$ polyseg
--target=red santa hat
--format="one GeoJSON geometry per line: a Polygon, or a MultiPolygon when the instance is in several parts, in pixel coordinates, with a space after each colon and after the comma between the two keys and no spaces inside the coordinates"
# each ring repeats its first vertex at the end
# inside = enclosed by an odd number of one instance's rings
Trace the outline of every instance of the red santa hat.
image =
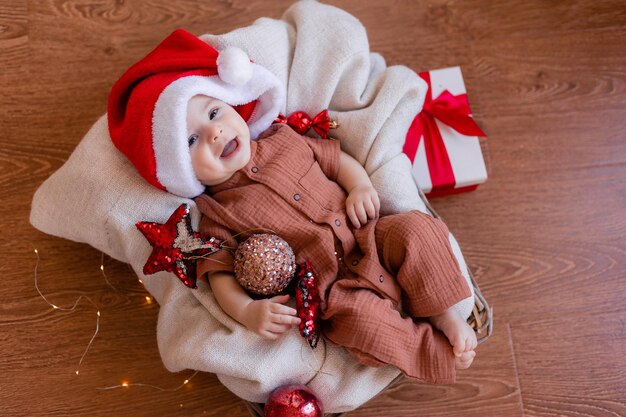
{"type": "Polygon", "coordinates": [[[283,85],[274,74],[263,67],[250,61],[245,52],[235,47],[229,47],[219,52],[203,41],[182,29],[178,29],[161,42],[154,50],[127,70],[114,85],[109,96],[107,112],[109,131],[113,143],[130,161],[149,183],[159,188],[183,197],[192,198],[202,193],[205,188],[198,180],[193,170],[188,143],[186,119],[188,101],[195,95],[202,94],[221,100],[234,107],[247,123],[253,140],[271,125],[283,107],[285,94],[283,85]]]}

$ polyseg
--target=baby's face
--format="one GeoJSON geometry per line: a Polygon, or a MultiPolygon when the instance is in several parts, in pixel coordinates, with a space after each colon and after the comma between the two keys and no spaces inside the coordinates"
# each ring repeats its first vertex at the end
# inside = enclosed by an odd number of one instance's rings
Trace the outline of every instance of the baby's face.
{"type": "Polygon", "coordinates": [[[199,181],[206,185],[217,185],[227,180],[237,171],[245,166],[250,158],[250,134],[248,126],[244,119],[229,105],[217,99],[203,95],[196,95],[189,100],[187,111],[187,126],[189,147],[194,171],[199,181]]]}

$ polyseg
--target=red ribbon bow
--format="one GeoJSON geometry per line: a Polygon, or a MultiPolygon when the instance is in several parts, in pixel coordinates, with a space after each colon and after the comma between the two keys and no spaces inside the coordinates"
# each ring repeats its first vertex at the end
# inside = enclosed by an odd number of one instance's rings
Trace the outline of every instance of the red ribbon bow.
{"type": "Polygon", "coordinates": [[[461,134],[468,136],[486,136],[472,118],[466,93],[453,96],[448,90],[444,90],[436,99],[432,99],[432,90],[429,73],[425,72],[418,75],[428,83],[428,90],[423,109],[414,119],[407,133],[403,150],[413,164],[421,138],[424,137],[424,143],[428,166],[434,191],[435,185],[438,190],[447,189],[453,189],[456,183],[450,160],[442,137],[435,119],[449,126],[461,134]]]}
{"type": "Polygon", "coordinates": [[[327,109],[319,113],[312,119],[306,112],[302,111],[293,112],[288,118],[281,114],[273,122],[287,124],[298,133],[302,135],[306,134],[312,127],[320,137],[327,139],[329,130],[339,127],[337,123],[329,118],[327,109]]]}

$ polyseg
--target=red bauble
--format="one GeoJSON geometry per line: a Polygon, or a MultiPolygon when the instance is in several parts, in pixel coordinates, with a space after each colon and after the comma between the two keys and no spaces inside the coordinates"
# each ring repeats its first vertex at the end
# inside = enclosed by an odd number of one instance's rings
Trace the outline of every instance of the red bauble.
{"type": "Polygon", "coordinates": [[[265,417],[323,417],[323,409],[321,403],[312,392],[309,388],[304,385],[287,385],[276,389],[270,395],[264,409],[264,413],[265,417]]]}
{"type": "Polygon", "coordinates": [[[288,118],[281,114],[275,119],[274,123],[280,123],[289,125],[292,129],[301,135],[306,134],[312,127],[321,138],[327,139],[329,138],[328,133],[330,129],[335,129],[339,127],[339,124],[335,121],[331,120],[328,114],[328,110],[323,110],[314,117],[312,119],[305,111],[299,111],[293,112],[288,118]]]}
{"type": "Polygon", "coordinates": [[[295,131],[301,135],[304,135],[311,128],[312,122],[310,116],[306,113],[302,111],[296,111],[290,115],[287,119],[287,124],[292,127],[295,131]]]}

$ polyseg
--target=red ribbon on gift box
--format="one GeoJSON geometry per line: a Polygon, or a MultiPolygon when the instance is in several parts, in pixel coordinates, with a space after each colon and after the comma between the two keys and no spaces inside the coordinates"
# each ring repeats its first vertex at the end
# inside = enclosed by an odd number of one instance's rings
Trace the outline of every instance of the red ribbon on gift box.
{"type": "Polygon", "coordinates": [[[435,121],[437,119],[449,126],[463,135],[485,137],[486,135],[477,125],[471,115],[467,94],[452,95],[448,90],[444,90],[436,99],[432,99],[432,90],[429,72],[417,74],[428,83],[428,89],[423,109],[414,119],[407,133],[403,151],[413,163],[420,141],[423,136],[427,162],[433,188],[439,193],[453,190],[456,182],[449,157],[440,131],[435,121]]]}

